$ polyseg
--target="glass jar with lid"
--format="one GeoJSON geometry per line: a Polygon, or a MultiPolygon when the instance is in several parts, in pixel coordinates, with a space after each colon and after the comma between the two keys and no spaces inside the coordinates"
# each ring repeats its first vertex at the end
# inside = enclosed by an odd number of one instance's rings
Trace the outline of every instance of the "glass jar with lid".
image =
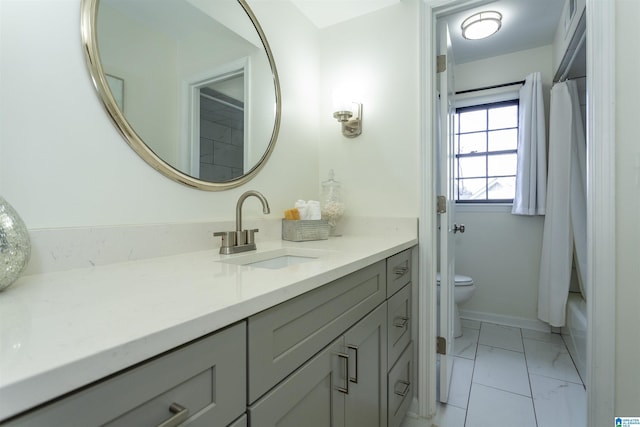
{"type": "Polygon", "coordinates": [[[337,224],[344,214],[345,208],[342,198],[341,191],[341,185],[339,181],[336,181],[333,169],[331,169],[327,180],[322,182],[321,209],[322,215],[322,219],[327,220],[329,224],[329,236],[338,236],[341,234],[336,230],[337,224]]]}

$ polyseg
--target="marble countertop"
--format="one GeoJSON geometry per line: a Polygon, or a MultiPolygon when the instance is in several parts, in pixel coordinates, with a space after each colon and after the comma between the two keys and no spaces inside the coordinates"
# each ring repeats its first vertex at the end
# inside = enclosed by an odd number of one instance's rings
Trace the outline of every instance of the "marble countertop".
{"type": "Polygon", "coordinates": [[[418,244],[415,231],[376,236],[346,236],[320,241],[294,243],[278,240],[259,242],[257,251],[238,255],[219,255],[216,249],[70,270],[24,276],[0,295],[0,420],[9,417],[228,325],[418,244]],[[319,256],[307,262],[278,269],[269,269],[232,264],[225,261],[277,251],[299,251],[319,256]]]}

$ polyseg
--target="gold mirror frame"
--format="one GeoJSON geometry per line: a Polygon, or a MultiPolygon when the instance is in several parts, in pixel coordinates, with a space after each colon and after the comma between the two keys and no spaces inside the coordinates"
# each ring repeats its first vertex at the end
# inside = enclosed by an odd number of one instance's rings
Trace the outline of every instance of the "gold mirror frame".
{"type": "Polygon", "coordinates": [[[128,145],[146,162],[155,169],[167,177],[190,187],[208,191],[220,191],[240,186],[252,179],[260,170],[264,166],[274,149],[279,130],[281,118],[281,95],[279,79],[273,55],[264,33],[256,17],[245,0],[237,0],[251,21],[261,40],[271,68],[275,92],[275,112],[274,125],[269,144],[265,152],[256,164],[239,178],[222,182],[209,182],[191,176],[171,166],[150,149],[129,123],[117,104],[107,82],[107,78],[102,66],[98,46],[96,22],[100,0],[81,0],[81,37],[85,56],[90,75],[98,95],[111,119],[123,136],[128,145]]]}

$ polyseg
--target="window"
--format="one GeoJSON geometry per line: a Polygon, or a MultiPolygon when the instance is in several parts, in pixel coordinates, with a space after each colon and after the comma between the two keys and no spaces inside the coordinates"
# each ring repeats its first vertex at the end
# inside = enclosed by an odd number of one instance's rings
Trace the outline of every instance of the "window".
{"type": "Polygon", "coordinates": [[[457,108],[454,122],[455,142],[455,171],[455,198],[458,203],[512,203],[514,198],[517,161],[518,117],[519,100],[515,100],[457,108]]]}

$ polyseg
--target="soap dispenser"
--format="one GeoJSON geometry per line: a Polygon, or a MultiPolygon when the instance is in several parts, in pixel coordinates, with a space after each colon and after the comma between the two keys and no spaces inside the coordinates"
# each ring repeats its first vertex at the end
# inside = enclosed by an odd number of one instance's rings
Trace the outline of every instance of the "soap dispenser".
{"type": "Polygon", "coordinates": [[[322,219],[327,220],[329,225],[329,236],[340,236],[336,229],[337,223],[343,215],[345,210],[341,195],[341,184],[334,179],[334,171],[331,169],[327,180],[322,182],[322,188],[321,207],[322,219]]]}

